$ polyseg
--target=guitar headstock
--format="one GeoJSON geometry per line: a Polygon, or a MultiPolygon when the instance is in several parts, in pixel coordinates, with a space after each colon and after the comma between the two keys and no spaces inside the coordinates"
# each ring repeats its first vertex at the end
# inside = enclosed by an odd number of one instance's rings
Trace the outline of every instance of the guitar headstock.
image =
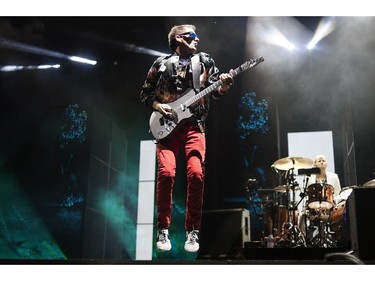
{"type": "Polygon", "coordinates": [[[250,68],[255,66],[260,63],[264,61],[264,59],[263,57],[259,57],[259,58],[248,60],[250,61],[247,61],[237,68],[231,72],[231,75],[234,76],[250,68]]]}
{"type": "Polygon", "coordinates": [[[258,64],[264,61],[264,58],[262,57],[261,57],[254,59],[250,59],[250,60],[245,62],[241,67],[243,67],[245,69],[256,66],[258,64]]]}

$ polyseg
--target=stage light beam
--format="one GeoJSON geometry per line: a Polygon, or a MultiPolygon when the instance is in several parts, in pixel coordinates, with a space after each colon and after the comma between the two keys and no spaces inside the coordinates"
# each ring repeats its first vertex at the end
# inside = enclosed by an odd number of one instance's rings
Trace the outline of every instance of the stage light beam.
{"type": "Polygon", "coordinates": [[[60,68],[60,65],[58,64],[54,64],[56,65],[32,65],[28,66],[14,65],[10,65],[0,66],[0,71],[3,72],[9,72],[21,70],[30,70],[39,69],[43,70],[48,69],[52,69],[50,68],[56,69],[60,68]]]}
{"type": "Polygon", "coordinates": [[[265,41],[270,44],[282,47],[287,49],[291,51],[295,49],[295,45],[290,42],[282,33],[279,29],[274,26],[271,26],[271,27],[267,32],[265,36],[265,41]]]}
{"type": "Polygon", "coordinates": [[[11,40],[0,37],[0,47],[4,47],[10,49],[41,55],[44,55],[59,58],[66,59],[77,62],[84,63],[92,65],[96,65],[97,61],[83,58],[76,56],[72,56],[62,53],[45,49],[23,43],[21,43],[11,40]]]}
{"type": "Polygon", "coordinates": [[[336,27],[336,23],[334,18],[322,18],[320,21],[318,26],[311,41],[306,45],[306,48],[310,50],[314,48],[318,42],[319,42],[324,38],[334,31],[336,27]]]}
{"type": "Polygon", "coordinates": [[[68,58],[69,60],[79,62],[88,64],[92,65],[96,65],[97,63],[97,61],[93,60],[91,60],[83,58],[76,56],[69,56],[68,58]]]}

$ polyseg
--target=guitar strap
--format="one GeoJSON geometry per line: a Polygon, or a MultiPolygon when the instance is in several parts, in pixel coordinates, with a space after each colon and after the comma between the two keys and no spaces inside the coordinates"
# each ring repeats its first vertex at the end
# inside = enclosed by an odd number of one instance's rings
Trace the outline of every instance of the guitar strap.
{"type": "MultiPolygon", "coordinates": [[[[193,86],[197,94],[200,90],[200,76],[201,72],[200,65],[200,55],[198,54],[194,54],[191,60],[192,66],[192,72],[193,82],[193,86]]],[[[204,130],[204,125],[201,119],[198,119],[197,122],[201,132],[204,133],[205,129],[204,130]]]]}
{"type": "Polygon", "coordinates": [[[200,88],[200,63],[199,58],[200,58],[199,54],[196,54],[191,58],[192,68],[193,86],[196,92],[199,92],[200,88]]]}

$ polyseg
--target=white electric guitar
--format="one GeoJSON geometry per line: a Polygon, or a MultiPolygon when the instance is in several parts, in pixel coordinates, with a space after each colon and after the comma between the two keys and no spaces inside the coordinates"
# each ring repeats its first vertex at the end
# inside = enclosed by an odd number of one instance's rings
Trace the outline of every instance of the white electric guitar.
{"type": "MultiPolygon", "coordinates": [[[[222,83],[220,79],[208,87],[201,91],[197,93],[192,89],[187,89],[184,93],[180,98],[175,101],[168,104],[172,109],[172,115],[169,117],[163,116],[159,111],[154,111],[151,115],[149,121],[150,131],[155,139],[160,140],[165,138],[170,135],[173,131],[177,130],[180,125],[194,117],[189,108],[192,105],[208,94],[217,89],[222,83]]],[[[237,75],[250,68],[251,68],[264,61],[263,57],[258,58],[247,61],[237,68],[230,73],[233,77],[237,75]]]]}

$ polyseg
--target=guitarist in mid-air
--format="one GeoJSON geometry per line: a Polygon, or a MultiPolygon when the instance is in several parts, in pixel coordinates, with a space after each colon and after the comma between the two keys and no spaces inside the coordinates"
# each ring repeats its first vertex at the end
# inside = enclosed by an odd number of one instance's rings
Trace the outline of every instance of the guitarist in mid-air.
{"type": "Polygon", "coordinates": [[[161,116],[156,119],[155,124],[161,129],[156,129],[156,138],[158,169],[156,193],[157,213],[157,229],[158,227],[156,246],[159,251],[169,251],[172,246],[168,230],[171,223],[172,197],[172,190],[175,179],[177,154],[182,146],[186,156],[187,178],[187,194],[185,228],[186,232],[186,241],[183,249],[189,252],[197,252],[199,248],[199,234],[202,212],[204,185],[204,165],[206,149],[206,142],[204,132],[204,122],[207,116],[209,107],[209,101],[223,96],[234,82],[232,75],[228,73],[223,73],[219,75],[219,71],[210,55],[202,52],[196,53],[199,40],[195,25],[179,25],[172,28],[168,35],[169,47],[174,52],[170,55],[158,58],[150,68],[140,94],[141,101],[161,116]],[[180,122],[181,117],[174,110],[170,103],[178,103],[187,92],[195,94],[216,82],[220,83],[218,87],[208,95],[201,98],[187,108],[182,105],[177,108],[183,112],[187,112],[189,117],[180,122]]]}

